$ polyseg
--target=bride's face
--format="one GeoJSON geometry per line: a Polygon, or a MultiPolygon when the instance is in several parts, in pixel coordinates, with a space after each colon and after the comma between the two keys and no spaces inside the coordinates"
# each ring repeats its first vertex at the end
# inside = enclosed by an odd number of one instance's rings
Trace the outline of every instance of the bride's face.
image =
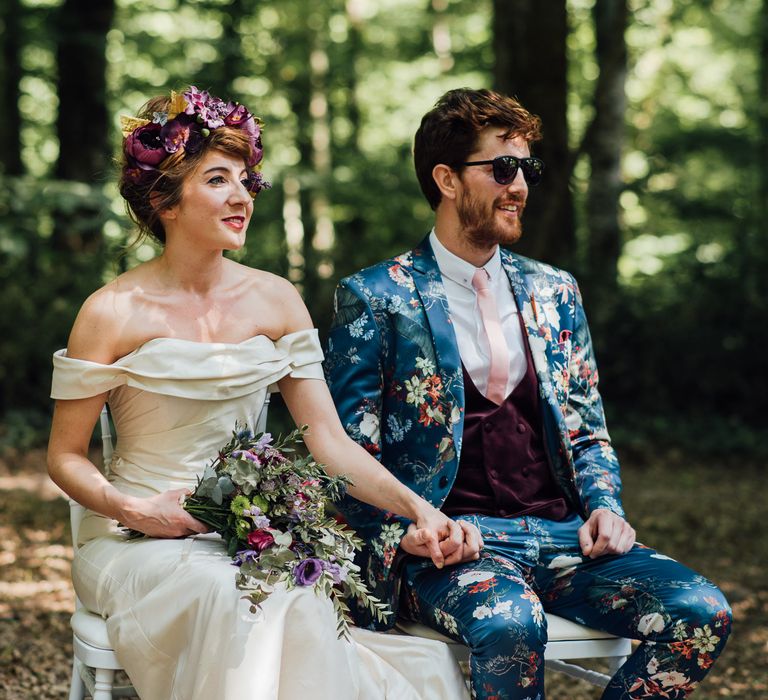
{"type": "Polygon", "coordinates": [[[198,244],[205,248],[229,250],[242,248],[253,208],[253,200],[247,189],[248,173],[241,159],[218,150],[211,150],[203,156],[198,166],[188,177],[184,183],[180,202],[162,215],[167,241],[177,235],[187,244],[198,244]]]}

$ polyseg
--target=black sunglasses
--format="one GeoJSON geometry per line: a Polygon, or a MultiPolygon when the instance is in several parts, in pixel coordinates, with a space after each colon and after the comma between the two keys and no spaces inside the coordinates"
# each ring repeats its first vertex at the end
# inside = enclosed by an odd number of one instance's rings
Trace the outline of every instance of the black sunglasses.
{"type": "Polygon", "coordinates": [[[534,157],[519,158],[514,156],[504,155],[489,160],[466,162],[461,165],[466,166],[493,165],[493,177],[498,184],[507,185],[515,179],[519,168],[522,168],[524,178],[527,184],[532,187],[536,186],[541,182],[544,165],[543,161],[534,157]]]}

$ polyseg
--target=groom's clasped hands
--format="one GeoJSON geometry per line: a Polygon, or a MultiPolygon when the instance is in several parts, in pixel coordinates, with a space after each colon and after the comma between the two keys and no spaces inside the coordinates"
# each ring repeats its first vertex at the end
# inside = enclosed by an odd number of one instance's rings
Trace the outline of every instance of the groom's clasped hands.
{"type": "Polygon", "coordinates": [[[442,517],[442,523],[411,523],[400,545],[403,550],[412,555],[431,558],[437,568],[448,566],[478,559],[480,551],[483,547],[482,537],[477,527],[473,524],[464,520],[454,520],[437,511],[442,517]]]}

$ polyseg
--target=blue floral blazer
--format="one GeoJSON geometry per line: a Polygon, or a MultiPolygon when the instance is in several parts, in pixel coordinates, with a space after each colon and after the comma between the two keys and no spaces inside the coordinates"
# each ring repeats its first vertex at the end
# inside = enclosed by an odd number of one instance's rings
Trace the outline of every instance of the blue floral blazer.
{"type": "MultiPolygon", "coordinates": [[[[328,340],[325,364],[326,377],[346,432],[405,484],[439,509],[456,479],[461,447],[465,400],[461,362],[442,280],[428,237],[412,251],[377,264],[342,280],[335,294],[335,313],[328,340]]],[[[539,383],[545,446],[552,472],[573,509],[585,517],[596,508],[606,508],[623,516],[618,462],[606,430],[591,339],[577,284],[569,273],[501,249],[501,259],[522,316],[539,383]]],[[[347,496],[339,506],[350,524],[366,542],[358,561],[373,593],[397,610],[399,545],[410,521],[347,496]]],[[[382,627],[358,610],[355,621],[361,626],[382,627]]]]}

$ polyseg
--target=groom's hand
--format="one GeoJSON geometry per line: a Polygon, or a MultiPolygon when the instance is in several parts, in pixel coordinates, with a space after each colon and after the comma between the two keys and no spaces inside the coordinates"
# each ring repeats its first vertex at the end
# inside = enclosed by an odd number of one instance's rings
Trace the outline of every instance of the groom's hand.
{"type": "Polygon", "coordinates": [[[431,558],[437,568],[441,568],[445,565],[452,565],[478,559],[479,553],[483,546],[482,538],[479,531],[474,524],[461,520],[456,521],[448,519],[450,529],[448,535],[433,543],[428,537],[428,531],[411,524],[405,536],[401,541],[401,548],[408,553],[413,555],[431,558]],[[436,556],[435,547],[440,554],[436,556]]]}
{"type": "Polygon", "coordinates": [[[625,519],[609,510],[600,508],[593,511],[585,522],[578,530],[578,537],[582,552],[586,556],[593,559],[606,554],[623,554],[631,550],[635,542],[636,532],[625,519]]]}
{"type": "Polygon", "coordinates": [[[427,558],[431,558],[437,568],[442,568],[446,563],[446,557],[450,557],[453,553],[462,548],[465,533],[459,523],[443,515],[443,520],[437,528],[431,527],[417,527],[415,523],[410,524],[406,533],[400,543],[400,547],[406,552],[413,555],[427,558]]]}
{"type": "Polygon", "coordinates": [[[462,563],[479,559],[479,554],[483,546],[483,542],[482,537],[477,527],[473,524],[464,520],[457,521],[463,532],[463,539],[462,546],[458,548],[452,553],[445,556],[445,564],[450,565],[462,563]]]}

